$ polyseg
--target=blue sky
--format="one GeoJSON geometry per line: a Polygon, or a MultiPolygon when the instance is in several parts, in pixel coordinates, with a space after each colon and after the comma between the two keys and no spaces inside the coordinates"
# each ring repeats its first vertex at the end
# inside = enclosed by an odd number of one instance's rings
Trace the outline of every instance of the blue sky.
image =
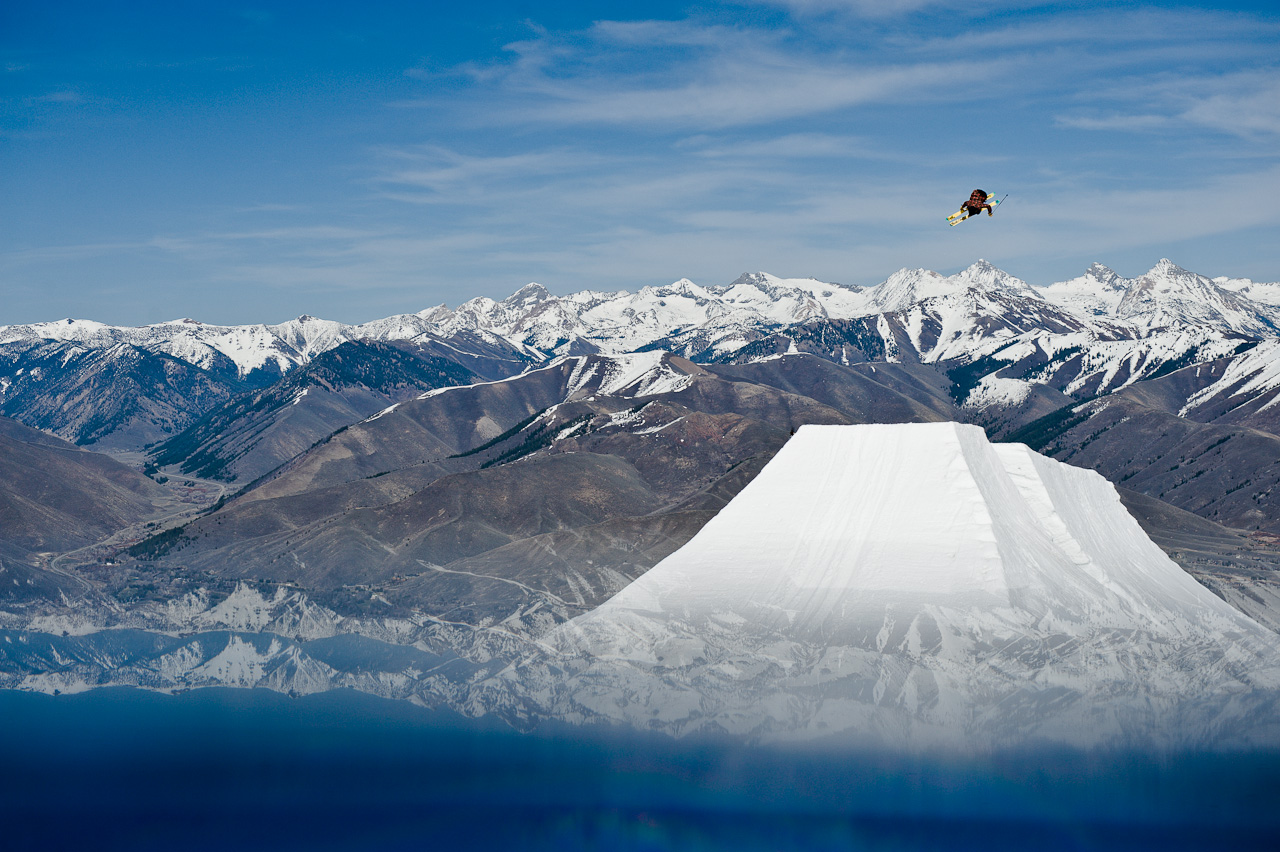
{"type": "Polygon", "coordinates": [[[1280,279],[1280,15],[1273,3],[1168,5],[908,0],[743,0],[739,2],[215,3],[66,3],[11,0],[0,13],[0,324],[78,317],[134,325],[186,316],[218,323],[277,322],[305,313],[352,323],[483,295],[501,298],[533,280],[556,292],[631,289],[688,277],[701,284],[725,284],[746,270],[872,286],[905,265],[953,273],[981,256],[1036,285],[1074,277],[1095,259],[1135,276],[1164,256],[1203,274],[1280,279]],[[949,229],[944,220],[976,186],[1010,196],[998,215],[949,229]]]}

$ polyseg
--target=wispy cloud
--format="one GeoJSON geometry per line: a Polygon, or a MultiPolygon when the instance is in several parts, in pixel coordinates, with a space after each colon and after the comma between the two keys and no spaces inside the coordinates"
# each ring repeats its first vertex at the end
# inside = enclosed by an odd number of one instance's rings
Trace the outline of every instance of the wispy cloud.
{"type": "MultiPolygon", "coordinates": [[[[480,110],[491,122],[554,125],[602,124],[646,127],[668,131],[676,127],[713,129],[781,121],[869,104],[958,99],[1011,69],[1000,57],[899,62],[849,51],[813,53],[800,48],[792,33],[702,24],[694,21],[647,21],[639,22],[598,22],[586,32],[543,36],[508,45],[511,62],[472,71],[473,78],[491,100],[489,111],[480,110]]],[[[420,105],[438,107],[439,99],[425,99],[420,105]]]]}
{"type": "Polygon", "coordinates": [[[750,60],[726,59],[693,79],[673,85],[631,89],[548,84],[542,90],[555,101],[525,114],[530,119],[567,123],[597,123],[718,128],[783,121],[862,105],[940,97],[940,89],[955,96],[964,97],[956,77],[963,71],[969,81],[979,81],[999,75],[1001,62],[992,61],[973,64],[927,63],[902,67],[836,66],[777,55],[750,60]]]}
{"type": "Polygon", "coordinates": [[[886,18],[905,15],[930,7],[960,5],[956,0],[755,0],[760,5],[766,5],[784,8],[798,15],[852,14],[860,17],[877,18],[886,18]]]}
{"type": "Polygon", "coordinates": [[[746,140],[708,135],[700,135],[682,140],[676,144],[678,148],[690,150],[703,157],[714,158],[745,158],[754,160],[804,158],[878,158],[882,156],[865,138],[825,133],[785,133],[778,136],[746,140]]]}
{"type": "Polygon", "coordinates": [[[1110,113],[1102,115],[1084,115],[1060,116],[1055,120],[1058,126],[1089,130],[1108,130],[1139,131],[1150,130],[1168,127],[1173,119],[1166,115],[1144,114],[1110,113]]]}
{"type": "Polygon", "coordinates": [[[29,103],[38,104],[82,104],[85,100],[84,96],[76,90],[64,89],[33,96],[27,99],[29,103]]]}
{"type": "Polygon", "coordinates": [[[1100,100],[1126,104],[1130,110],[1115,108],[1104,111],[1078,112],[1057,116],[1058,125],[1094,130],[1123,130],[1146,131],[1195,126],[1235,135],[1280,135],[1280,68],[1256,71],[1198,75],[1194,74],[1174,76],[1163,74],[1151,80],[1138,81],[1127,88],[1110,86],[1098,93],[1100,100]]]}
{"type": "MultiPolygon", "coordinates": [[[[480,98],[466,114],[479,125],[635,127],[647,132],[704,131],[766,125],[878,106],[895,107],[1050,95],[1064,102],[1104,100],[1107,88],[1132,93],[1152,84],[1152,75],[1182,69],[1164,82],[1220,77],[1246,60],[1275,64],[1268,28],[1280,37],[1280,27],[1244,17],[1191,10],[1142,9],[1112,13],[1088,11],[1070,15],[1035,15],[1012,24],[965,26],[946,36],[905,28],[871,34],[852,32],[849,40],[816,37],[813,26],[772,29],[727,26],[696,21],[600,21],[581,33],[542,33],[507,46],[510,61],[451,69],[469,75],[480,98]]],[[[1186,104],[1179,114],[1207,126],[1219,126],[1244,113],[1263,116],[1245,123],[1269,129],[1268,91],[1219,96],[1201,109],[1186,104]]],[[[1094,107],[1059,113],[1059,127],[1152,128],[1170,108],[1138,110],[1148,117],[1128,118],[1129,109],[1094,107]]],[[[783,3],[804,9],[897,8],[903,4],[822,2],[783,3]]],[[[415,103],[440,109],[443,99],[436,95],[415,103]]]]}
{"type": "Polygon", "coordinates": [[[481,155],[456,151],[440,145],[426,145],[410,148],[384,148],[379,150],[380,165],[374,183],[391,189],[399,198],[425,203],[440,201],[456,203],[489,197],[495,188],[509,187],[512,183],[533,184],[559,176],[579,175],[602,163],[602,157],[586,152],[565,150],[529,151],[506,155],[481,155]],[[416,193],[408,196],[406,190],[416,193]]]}
{"type": "Polygon", "coordinates": [[[1195,100],[1181,115],[1182,119],[1205,126],[1234,133],[1261,133],[1280,135],[1280,70],[1266,74],[1252,74],[1225,81],[1218,92],[1195,100]]]}

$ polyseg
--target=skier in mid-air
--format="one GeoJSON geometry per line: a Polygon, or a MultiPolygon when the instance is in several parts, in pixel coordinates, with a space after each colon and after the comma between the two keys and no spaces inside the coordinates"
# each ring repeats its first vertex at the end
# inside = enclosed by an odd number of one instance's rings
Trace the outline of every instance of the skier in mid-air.
{"type": "Polygon", "coordinates": [[[988,215],[993,215],[993,205],[986,203],[989,198],[989,194],[980,189],[975,189],[968,200],[962,207],[962,212],[966,213],[965,219],[977,215],[978,215],[985,209],[988,215]]]}
{"type": "Polygon", "coordinates": [[[997,199],[991,194],[979,189],[975,189],[960,210],[947,217],[948,224],[953,227],[961,222],[978,215],[985,209],[988,216],[993,215],[994,208],[1002,203],[1007,196],[997,199]]]}

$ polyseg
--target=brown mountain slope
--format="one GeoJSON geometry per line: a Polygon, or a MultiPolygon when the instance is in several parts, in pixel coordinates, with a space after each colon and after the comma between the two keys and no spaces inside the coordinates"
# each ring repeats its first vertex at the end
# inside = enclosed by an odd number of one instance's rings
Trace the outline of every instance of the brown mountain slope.
{"type": "Polygon", "coordinates": [[[59,439],[0,416],[0,539],[28,551],[63,551],[89,544],[154,512],[166,497],[164,490],[153,481],[106,456],[82,450],[59,439]]]}
{"type": "Polygon", "coordinates": [[[574,359],[509,380],[432,393],[344,430],[282,469],[275,478],[186,527],[162,562],[228,576],[296,582],[317,591],[364,585],[392,603],[429,612],[464,611],[469,620],[504,617],[539,603],[563,618],[595,604],[684,542],[760,468],[801,424],[946,419],[950,403],[942,389],[907,370],[855,372],[812,357],[799,364],[706,369],[669,356],[643,377],[613,372],[607,358],[574,359]]]}

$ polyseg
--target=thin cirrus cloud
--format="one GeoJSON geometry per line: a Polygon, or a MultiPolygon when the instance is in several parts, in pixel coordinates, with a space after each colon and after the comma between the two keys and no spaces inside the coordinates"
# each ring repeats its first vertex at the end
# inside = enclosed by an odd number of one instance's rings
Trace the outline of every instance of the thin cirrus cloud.
{"type": "Polygon", "coordinates": [[[392,188],[402,199],[420,203],[462,203],[484,199],[496,188],[519,182],[543,181],[577,174],[603,162],[600,156],[565,150],[533,151],[487,156],[455,150],[441,145],[428,145],[409,148],[383,148],[378,151],[380,161],[373,184],[392,188]]]}
{"type": "Polygon", "coordinates": [[[1052,5],[1053,0],[748,0],[756,5],[778,7],[798,16],[814,16],[823,17],[840,16],[876,20],[899,18],[924,11],[943,10],[974,17],[1000,12],[1031,9],[1052,5]]]}
{"type": "Polygon", "coordinates": [[[1182,118],[1193,123],[1237,133],[1258,133],[1274,135],[1280,134],[1280,73],[1274,72],[1266,77],[1247,80],[1234,91],[1219,92],[1197,100],[1182,114],[1182,118]]]}
{"type": "Polygon", "coordinates": [[[725,159],[775,161],[779,159],[850,158],[880,158],[888,155],[877,150],[864,137],[816,132],[791,133],[759,139],[737,140],[706,134],[699,134],[680,141],[676,147],[694,152],[698,156],[713,159],[725,159]]]}
{"type": "Polygon", "coordinates": [[[1280,135],[1280,69],[1208,75],[1161,76],[1152,81],[1131,83],[1128,87],[1110,87],[1099,92],[1099,100],[1124,103],[1127,107],[1056,116],[1060,126],[1094,130],[1152,131],[1194,126],[1233,135],[1251,137],[1280,135]]]}
{"type": "Polygon", "coordinates": [[[952,6],[960,5],[963,0],[755,0],[756,4],[783,8],[799,15],[849,14],[861,17],[876,18],[888,18],[909,14],[929,7],[952,6]]]}
{"type": "MultiPolygon", "coordinates": [[[[662,133],[677,128],[719,128],[754,125],[851,108],[866,104],[966,98],[966,92],[1010,70],[1003,59],[891,62],[863,50],[806,51],[799,43],[787,43],[788,33],[701,25],[694,22],[647,21],[643,22],[598,22],[583,33],[543,36],[508,45],[509,63],[469,71],[483,97],[494,99],[490,111],[471,111],[502,123],[646,125],[662,133]]],[[[440,106],[436,100],[401,103],[440,106]]]]}
{"type": "MultiPolygon", "coordinates": [[[[479,103],[468,102],[467,119],[480,124],[640,126],[649,132],[750,127],[879,105],[905,106],[1048,94],[1062,98],[1064,107],[1096,99],[1095,91],[1146,86],[1144,74],[1161,73],[1173,82],[1203,74],[1205,64],[1234,65],[1242,61],[1266,62],[1269,42],[1240,17],[1181,11],[1140,10],[1108,16],[1094,11],[1070,16],[1037,16],[1034,20],[991,27],[963,27],[954,33],[860,35],[849,40],[811,42],[804,30],[766,30],[678,21],[598,22],[581,33],[542,33],[507,46],[508,61],[468,69],[479,103]]],[[[1145,129],[1157,124],[1149,118],[1125,121],[1119,110],[1076,109],[1059,126],[1145,129]]],[[[1205,124],[1222,123],[1214,116],[1235,113],[1231,97],[1220,97],[1215,109],[1197,111],[1205,124]]],[[[1265,92],[1258,103],[1239,101],[1266,116],[1265,92]]],[[[439,99],[404,102],[439,107],[439,99]]],[[[1270,127],[1269,118],[1244,122],[1270,127]]]]}
{"type": "MultiPolygon", "coordinates": [[[[627,124],[658,123],[714,128],[773,122],[873,103],[927,95],[934,98],[939,87],[953,88],[960,65],[930,63],[912,66],[883,68],[829,67],[814,63],[778,63],[765,68],[754,62],[727,62],[712,69],[703,77],[671,86],[632,90],[564,85],[546,86],[542,92],[554,100],[527,114],[527,118],[550,122],[627,124]]],[[[984,68],[965,67],[970,76],[994,76],[995,66],[988,62],[984,68]]]]}

